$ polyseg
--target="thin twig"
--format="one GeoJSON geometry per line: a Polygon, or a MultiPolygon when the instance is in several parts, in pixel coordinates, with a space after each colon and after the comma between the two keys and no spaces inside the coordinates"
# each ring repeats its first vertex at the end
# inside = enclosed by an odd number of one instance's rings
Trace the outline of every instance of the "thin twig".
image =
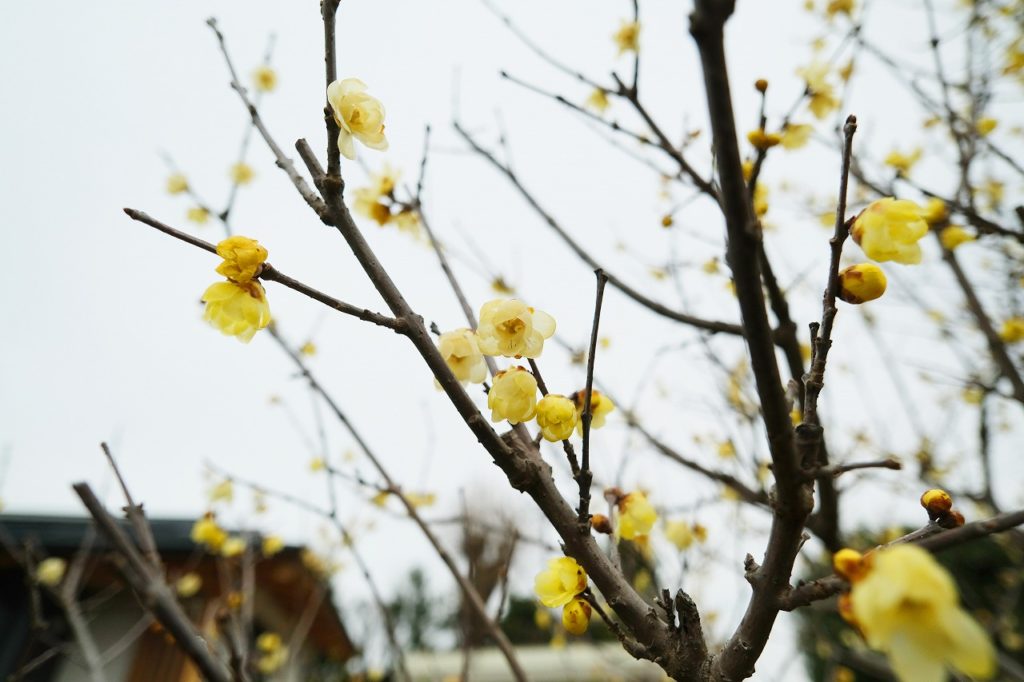
{"type": "Polygon", "coordinates": [[[581,415],[582,431],[582,449],[580,470],[576,478],[579,488],[578,520],[582,532],[589,533],[590,517],[589,509],[591,493],[590,489],[593,476],[590,466],[590,442],[592,415],[592,397],[595,362],[600,320],[605,288],[608,278],[601,269],[595,269],[596,283],[595,305],[587,363],[586,380],[583,411],[581,415]]]}

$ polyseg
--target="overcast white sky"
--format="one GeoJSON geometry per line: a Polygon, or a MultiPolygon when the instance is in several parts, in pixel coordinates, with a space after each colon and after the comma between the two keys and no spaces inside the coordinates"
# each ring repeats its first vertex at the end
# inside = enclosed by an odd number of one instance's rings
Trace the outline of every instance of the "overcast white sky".
{"type": "MultiPolygon", "coordinates": [[[[325,502],[324,482],[306,470],[314,430],[308,394],[272,340],[260,335],[247,347],[205,326],[197,298],[216,277],[213,257],[130,221],[120,210],[129,205],[216,242],[222,234],[214,223],[199,229],[184,221],[188,201],[164,193],[166,151],[210,204],[221,205],[246,121],[205,18],[217,16],[239,71],[250,73],[273,33],[279,88],[261,106],[266,122],[286,152],[302,136],[322,155],[322,39],[317,2],[220,2],[7,3],[0,22],[0,76],[7,104],[0,111],[0,254],[0,303],[4,316],[0,375],[0,496],[8,512],[80,513],[70,483],[87,479],[119,505],[97,443],[110,440],[134,492],[153,516],[193,516],[205,509],[204,461],[315,501],[325,502]],[[269,405],[270,395],[282,396],[286,407],[269,405]]],[[[339,75],[360,77],[386,105],[390,152],[359,151],[371,171],[387,160],[414,182],[426,124],[434,126],[425,207],[442,240],[452,243],[459,274],[477,306],[490,297],[486,268],[511,280],[530,303],[554,315],[562,338],[580,345],[589,335],[593,277],[490,168],[464,148],[449,126],[455,114],[491,148],[504,127],[516,170],[542,203],[603,261],[659,299],[680,305],[674,285],[650,278],[649,269],[675,259],[684,269],[686,304],[709,317],[737,319],[723,276],[709,280],[697,266],[722,250],[721,222],[701,199],[678,218],[679,229],[661,230],[658,175],[604,141],[604,133],[558,106],[498,78],[501,69],[580,102],[589,92],[527,51],[478,0],[372,2],[344,0],[339,16],[339,75]],[[485,269],[465,241],[486,254],[485,269]]],[[[297,343],[311,337],[321,350],[311,363],[404,487],[442,493],[436,515],[457,512],[462,489],[469,503],[516,514],[527,531],[540,534],[544,528],[488,461],[406,342],[377,328],[338,315],[270,283],[269,302],[285,336],[297,343]]],[[[747,453],[765,454],[759,438],[727,426],[716,391],[718,380],[689,331],[680,331],[610,291],[603,326],[613,345],[597,357],[599,378],[647,410],[656,431],[696,454],[690,436],[733,437],[747,453]],[[687,348],[656,357],[657,349],[687,343],[687,348]]],[[[258,141],[249,156],[257,179],[241,191],[234,222],[238,232],[260,239],[277,268],[356,305],[384,309],[340,239],[311,215],[258,141]]],[[[756,126],[755,78],[771,80],[769,113],[779,119],[803,88],[793,71],[810,60],[809,41],[821,32],[796,1],[748,2],[740,4],[728,34],[735,101],[742,131],[756,126]]],[[[834,153],[821,144],[770,163],[765,175],[773,190],[771,221],[783,227],[768,238],[802,325],[817,316],[828,235],[780,182],[806,186],[830,209],[839,164],[834,153]]],[[[642,97],[671,136],[705,124],[705,103],[686,18],[689,2],[642,1],[642,97]]],[[[832,414],[871,395],[865,416],[850,408],[836,442],[865,426],[892,452],[911,452],[919,437],[908,427],[858,315],[842,311],[837,333],[835,374],[822,398],[832,414]]],[[[564,61],[604,82],[629,62],[616,59],[610,36],[630,10],[626,0],[521,1],[501,3],[533,39],[564,61]]],[[[598,477],[650,488],[657,505],[679,508],[718,493],[641,448],[615,420],[594,438],[598,477]]],[[[855,78],[847,107],[861,118],[858,149],[872,159],[920,138],[922,117],[885,74],[866,63],[855,78]]],[[[389,591],[414,564],[425,564],[440,589],[448,580],[411,525],[368,510],[364,492],[339,486],[345,518],[365,535],[364,552],[389,591]]],[[[954,291],[929,251],[931,264],[891,276],[892,292],[876,310],[890,325],[887,339],[908,373],[951,364],[950,355],[935,349],[923,360],[918,347],[931,339],[904,294],[908,289],[939,306],[954,291]]],[[[428,249],[393,231],[367,226],[368,238],[415,308],[444,329],[464,323],[428,249]]],[[[886,1],[865,28],[870,39],[921,59],[928,39],[909,2],[886,1]]],[[[267,517],[251,518],[246,495],[226,517],[227,521],[283,533],[291,542],[321,542],[320,522],[278,503],[267,517]]],[[[866,525],[916,519],[913,474],[888,472],[877,485],[906,493],[874,511],[853,510],[866,525]]],[[[754,533],[716,546],[706,572],[737,569],[746,551],[759,555],[765,518],[746,514],[754,533]]],[[[946,421],[927,430],[950,452],[969,445],[975,417],[968,409],[924,410],[946,421]]],[[[1005,504],[1019,503],[1020,464],[1007,454],[1021,445],[1018,429],[998,438],[997,470],[1005,504]]],[[[541,360],[546,380],[556,392],[576,389],[584,375],[555,347],[541,360]]],[[[734,627],[746,596],[710,599],[720,615],[712,629],[721,637],[734,627]]],[[[694,518],[723,530],[738,523],[733,509],[713,504],[694,518]]],[[[515,586],[527,590],[543,556],[529,554],[517,564],[515,586]]],[[[352,441],[332,424],[329,455],[338,465],[352,441]]],[[[714,340],[714,349],[730,367],[743,356],[734,340],[714,340]]],[[[715,584],[697,571],[684,584],[702,597],[715,584]]],[[[350,571],[339,578],[341,594],[362,592],[360,578],[350,571]]],[[[1019,122],[1019,99],[996,102],[996,112],[1019,122]]],[[[343,167],[349,186],[360,186],[364,170],[350,162],[343,167]]],[[[692,158],[707,172],[706,142],[697,142],[692,158]]],[[[921,176],[944,190],[937,163],[921,176]]],[[[618,103],[609,115],[636,124],[618,103]]],[[[955,396],[960,372],[943,387],[955,396]]],[[[1019,424],[1019,410],[1006,410],[1006,418],[1019,424]]],[[[768,664],[759,679],[777,679],[768,664]]],[[[785,641],[770,656],[782,661],[785,641]]]]}

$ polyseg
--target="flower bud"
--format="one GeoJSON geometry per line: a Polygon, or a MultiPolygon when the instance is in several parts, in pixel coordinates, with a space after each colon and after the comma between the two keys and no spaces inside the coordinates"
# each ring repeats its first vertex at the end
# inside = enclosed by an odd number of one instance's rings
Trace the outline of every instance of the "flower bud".
{"type": "Polygon", "coordinates": [[[836,573],[851,582],[855,581],[863,576],[865,572],[864,556],[861,553],[849,548],[845,548],[840,550],[833,555],[833,567],[836,573]]]}
{"type": "Polygon", "coordinates": [[[952,498],[947,492],[941,489],[931,489],[922,494],[920,500],[921,506],[927,510],[930,518],[934,520],[952,509],[952,498]]]}
{"type": "Polygon", "coordinates": [[[838,296],[844,301],[851,304],[859,304],[879,298],[884,294],[887,284],[887,280],[883,271],[878,266],[868,263],[860,263],[846,268],[839,273],[839,287],[838,296]]]}
{"type": "Polygon", "coordinates": [[[768,88],[768,81],[764,79],[759,79],[755,81],[755,87],[760,93],[765,93],[768,88]]]}
{"type": "Polygon", "coordinates": [[[591,518],[591,526],[596,532],[609,535],[612,534],[613,530],[610,520],[606,515],[600,514],[594,514],[591,518]]]}
{"type": "Polygon", "coordinates": [[[940,516],[936,521],[939,526],[946,529],[958,528],[964,525],[965,521],[965,517],[957,510],[950,510],[950,511],[940,516]]]}

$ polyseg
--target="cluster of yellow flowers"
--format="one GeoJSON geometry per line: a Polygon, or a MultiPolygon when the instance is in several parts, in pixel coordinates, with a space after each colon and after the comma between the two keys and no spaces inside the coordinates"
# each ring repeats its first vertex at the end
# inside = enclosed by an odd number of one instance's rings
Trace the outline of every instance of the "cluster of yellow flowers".
{"type": "Polygon", "coordinates": [[[869,646],[886,653],[893,670],[902,682],[942,682],[947,679],[946,668],[950,667],[977,679],[989,679],[995,671],[995,651],[984,629],[959,606],[957,590],[952,578],[927,551],[910,544],[892,545],[864,556],[852,549],[843,549],[835,554],[833,561],[835,571],[851,583],[851,591],[840,598],[840,614],[863,634],[869,646]]]}
{"type": "Polygon", "coordinates": [[[563,607],[562,622],[565,629],[572,634],[579,635],[586,631],[592,612],[592,607],[584,598],[579,597],[587,588],[587,576],[583,568],[572,557],[557,557],[549,560],[547,568],[535,577],[535,592],[543,605],[550,608],[563,607]]]}
{"type": "Polygon", "coordinates": [[[268,326],[272,320],[264,288],[256,279],[268,255],[266,250],[254,240],[241,236],[234,236],[220,242],[217,246],[217,254],[225,260],[215,269],[226,277],[226,281],[214,283],[206,289],[202,297],[206,304],[204,319],[225,334],[234,336],[246,343],[250,341],[257,331],[268,326]]]}
{"type": "Polygon", "coordinates": [[[835,96],[833,86],[827,81],[829,67],[827,63],[816,62],[796,71],[805,81],[809,110],[820,120],[826,117],[839,106],[839,99],[835,96]]]}
{"type": "Polygon", "coordinates": [[[257,670],[264,675],[270,675],[282,668],[287,661],[289,652],[288,647],[284,645],[279,634],[267,632],[262,634],[257,638],[256,647],[259,653],[256,663],[257,670]]]}
{"type": "Polygon", "coordinates": [[[334,119],[339,128],[338,147],[342,155],[351,160],[356,158],[354,139],[358,140],[368,147],[382,152],[389,147],[384,131],[385,110],[381,102],[365,92],[368,86],[357,78],[349,78],[332,82],[327,89],[327,98],[333,112],[334,119]]]}
{"type": "Polygon", "coordinates": [[[636,541],[642,541],[650,532],[657,519],[657,514],[644,492],[636,491],[626,494],[617,496],[616,505],[618,512],[618,524],[617,529],[620,537],[627,540],[636,541]]]}

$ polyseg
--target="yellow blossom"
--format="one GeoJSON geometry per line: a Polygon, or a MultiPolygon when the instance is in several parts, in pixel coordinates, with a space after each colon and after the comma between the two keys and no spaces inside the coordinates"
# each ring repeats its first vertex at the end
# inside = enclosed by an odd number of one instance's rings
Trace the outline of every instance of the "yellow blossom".
{"type": "Polygon", "coordinates": [[[727,459],[732,458],[736,456],[736,450],[732,440],[726,440],[718,444],[717,451],[718,456],[727,459]]]}
{"type": "Polygon", "coordinates": [[[568,633],[575,635],[581,635],[587,630],[592,612],[592,607],[588,602],[582,599],[574,599],[563,607],[562,620],[563,626],[568,633]]]}
{"type": "Polygon", "coordinates": [[[212,514],[206,514],[194,523],[190,535],[192,541],[197,544],[204,545],[208,550],[218,553],[228,538],[227,534],[216,522],[212,514]]]}
{"type": "Polygon", "coordinates": [[[521,367],[515,366],[496,375],[488,395],[488,405],[492,413],[491,418],[493,422],[507,420],[512,424],[528,421],[533,418],[536,412],[536,402],[537,382],[533,374],[521,367]]]}
{"type": "Polygon", "coordinates": [[[400,232],[404,232],[414,237],[420,237],[420,222],[418,212],[407,208],[403,208],[397,214],[392,215],[392,221],[397,227],[400,232]]]}
{"type": "Polygon", "coordinates": [[[231,479],[225,479],[211,488],[208,496],[211,504],[219,501],[232,502],[234,491],[231,479]]]}
{"type": "Polygon", "coordinates": [[[953,503],[951,496],[944,490],[935,488],[928,490],[921,495],[920,502],[921,506],[929,512],[929,516],[939,516],[951,511],[953,503]]]}
{"type": "Polygon", "coordinates": [[[253,279],[257,274],[268,257],[268,251],[255,240],[243,236],[235,235],[219,242],[216,248],[217,254],[225,260],[215,269],[218,273],[237,283],[244,283],[253,279]]]}
{"type": "Polygon", "coordinates": [[[568,439],[574,430],[579,417],[574,402],[564,396],[556,394],[548,394],[538,402],[536,409],[537,422],[541,429],[542,436],[551,443],[568,439]]]}
{"type": "Polygon", "coordinates": [[[705,273],[710,274],[717,274],[720,270],[720,260],[716,257],[714,257],[702,264],[701,268],[705,273]]]}
{"type": "Polygon", "coordinates": [[[952,251],[961,245],[968,242],[975,241],[976,237],[962,227],[957,225],[951,225],[941,230],[939,234],[940,242],[945,249],[952,251]]]}
{"type": "Polygon", "coordinates": [[[52,588],[57,586],[62,580],[67,568],[67,563],[64,559],[57,557],[49,557],[40,562],[36,567],[35,575],[36,579],[39,583],[52,588]]]}
{"type": "Polygon", "coordinates": [[[186,213],[186,218],[190,221],[200,225],[206,224],[209,219],[209,212],[206,208],[200,207],[190,207],[186,213]]]}
{"type": "Polygon", "coordinates": [[[621,22],[619,30],[613,35],[613,39],[619,51],[618,54],[621,55],[628,51],[637,52],[640,27],[639,22],[625,21],[621,22]]]}
{"type": "Polygon", "coordinates": [[[441,334],[438,340],[438,348],[440,353],[456,378],[462,383],[481,383],[487,379],[487,366],[484,356],[481,352],[476,334],[467,328],[461,328],[441,334]]]}
{"type": "Polygon", "coordinates": [[[978,120],[976,124],[976,128],[980,136],[986,136],[992,132],[998,125],[998,121],[996,119],[989,117],[985,117],[978,120]]]}
{"type": "Polygon", "coordinates": [[[1003,201],[1005,192],[1005,183],[989,178],[978,188],[979,193],[983,196],[989,208],[995,211],[1003,201]]]}
{"type": "Polygon", "coordinates": [[[1005,343],[1015,344],[1024,341],[1024,318],[1018,317],[1011,317],[1004,321],[999,334],[1000,339],[1005,343]]]}
{"type": "Polygon", "coordinates": [[[585,106],[595,111],[599,114],[603,114],[607,110],[610,105],[609,99],[605,90],[601,88],[595,88],[588,97],[585,102],[585,106]]]}
{"type": "Polygon", "coordinates": [[[326,559],[308,548],[304,548],[300,554],[300,558],[304,566],[311,572],[320,577],[326,577],[332,572],[333,568],[326,559]]]}
{"type": "Polygon", "coordinates": [[[764,217],[769,210],[768,195],[768,189],[764,184],[758,183],[754,190],[752,203],[755,214],[758,218],[764,217]]]}
{"type": "Polygon", "coordinates": [[[897,676],[904,682],[943,682],[946,678],[946,667],[952,668],[974,678],[987,679],[995,673],[995,651],[985,630],[959,606],[957,590],[952,578],[927,551],[909,543],[881,549],[868,557],[866,575],[854,580],[850,595],[850,604],[852,616],[871,647],[885,652],[897,676]]]}
{"type": "Polygon", "coordinates": [[[781,134],[775,133],[766,133],[764,129],[756,129],[747,134],[748,141],[758,150],[764,151],[779,144],[782,140],[781,134]]]}
{"type": "Polygon", "coordinates": [[[263,92],[270,92],[274,90],[277,84],[277,73],[270,67],[264,64],[253,71],[252,78],[256,90],[263,92]]]}
{"type": "Polygon", "coordinates": [[[708,536],[706,527],[698,523],[694,523],[692,527],[693,533],[696,540],[700,543],[706,542],[708,536]]]}
{"type": "Polygon", "coordinates": [[[691,525],[683,521],[669,521],[665,527],[665,536],[678,550],[683,551],[687,549],[692,545],[696,538],[691,525]]]}
{"type": "Polygon", "coordinates": [[[855,8],[855,0],[830,0],[826,6],[825,11],[827,15],[831,18],[840,13],[851,16],[855,8]]]}
{"type": "Polygon", "coordinates": [[[185,176],[180,173],[174,173],[167,178],[166,185],[167,192],[171,194],[178,194],[186,192],[189,188],[188,182],[185,176]]]}
{"type": "Polygon", "coordinates": [[[922,150],[918,148],[907,154],[894,150],[887,155],[884,160],[885,164],[897,170],[899,174],[907,175],[915,164],[919,161],[922,155],[922,150]]]}
{"type": "Polygon", "coordinates": [[[674,222],[673,216],[671,214],[667,214],[661,217],[661,225],[665,228],[669,228],[673,226],[674,222]]]}
{"type": "Polygon", "coordinates": [[[617,504],[619,511],[619,521],[618,528],[620,536],[627,540],[633,540],[638,537],[647,535],[657,519],[657,514],[644,493],[637,491],[628,494],[619,499],[617,504]]]}
{"type": "Polygon", "coordinates": [[[871,263],[860,263],[846,268],[839,273],[839,298],[848,303],[859,304],[879,298],[884,294],[887,284],[887,279],[881,268],[871,263]]]}
{"type": "Polygon", "coordinates": [[[272,535],[264,538],[261,545],[262,554],[267,557],[275,555],[284,549],[284,541],[280,536],[272,535]]]}
{"type": "Polygon", "coordinates": [[[781,143],[784,148],[792,150],[800,148],[806,145],[813,131],[813,126],[806,124],[788,124],[783,129],[781,133],[781,143]]]}
{"type": "Polygon", "coordinates": [[[549,338],[554,334],[556,326],[555,320],[545,312],[533,308],[516,299],[496,299],[486,303],[481,307],[477,332],[480,350],[483,354],[493,356],[537,358],[541,355],[545,339],[549,338]]]}
{"type": "Polygon", "coordinates": [[[243,538],[236,536],[231,536],[223,544],[220,551],[221,555],[228,558],[239,556],[245,552],[246,546],[246,542],[243,538]]]}
{"type": "Polygon", "coordinates": [[[251,166],[243,162],[239,162],[232,165],[229,170],[229,176],[233,183],[240,185],[245,185],[250,183],[256,175],[251,166]]]}
{"type": "Polygon", "coordinates": [[[827,63],[816,62],[797,71],[798,75],[804,78],[808,97],[808,106],[811,111],[819,120],[824,118],[840,104],[834,94],[833,86],[827,82],[829,68],[827,63]]]}
{"type": "Polygon", "coordinates": [[[564,607],[587,588],[587,575],[583,568],[572,557],[557,557],[549,560],[547,568],[535,577],[534,589],[537,596],[542,604],[550,608],[564,607]]]}
{"type": "Polygon", "coordinates": [[[357,188],[354,192],[353,210],[358,213],[376,222],[379,226],[383,226],[390,222],[392,218],[391,210],[388,204],[381,201],[381,196],[371,188],[357,188]]]}
{"type": "Polygon", "coordinates": [[[974,405],[979,405],[983,402],[985,395],[985,391],[981,388],[977,386],[969,386],[963,389],[961,397],[966,403],[974,405]]]}
{"type": "Polygon", "coordinates": [[[506,295],[510,295],[515,292],[514,288],[501,276],[495,276],[491,282],[491,290],[497,294],[506,295]]]}
{"type": "Polygon", "coordinates": [[[206,304],[204,319],[225,334],[238,337],[240,341],[248,343],[257,331],[268,326],[271,320],[269,306],[266,299],[265,291],[259,282],[251,281],[241,284],[231,281],[217,282],[207,288],[203,295],[202,299],[206,304]]]}
{"type": "Polygon", "coordinates": [[[277,633],[267,632],[260,635],[257,639],[256,646],[260,654],[256,662],[257,668],[263,675],[270,675],[278,670],[286,663],[288,654],[288,647],[283,644],[281,638],[277,633]]]}
{"type": "Polygon", "coordinates": [[[316,457],[311,459],[309,463],[309,470],[314,473],[322,471],[326,468],[326,464],[325,460],[321,457],[316,457]]]}
{"type": "Polygon", "coordinates": [[[842,81],[845,83],[849,81],[854,71],[854,60],[851,58],[847,63],[838,69],[837,73],[842,81]]]}
{"type": "Polygon", "coordinates": [[[409,503],[415,508],[433,506],[436,502],[436,494],[432,493],[422,493],[410,492],[403,495],[409,503]]]}
{"type": "Polygon", "coordinates": [[[922,216],[929,226],[933,227],[945,224],[948,220],[949,214],[945,201],[935,197],[931,197],[926,201],[922,211],[922,216]]]}
{"type": "Polygon", "coordinates": [[[193,596],[198,593],[202,586],[202,581],[199,575],[194,572],[187,572],[175,581],[175,589],[179,597],[184,598],[188,598],[193,596]]]}
{"type": "Polygon", "coordinates": [[[338,146],[340,151],[346,158],[354,160],[356,155],[353,138],[357,139],[369,148],[382,151],[389,147],[384,132],[385,110],[380,101],[366,93],[367,85],[355,77],[332,82],[327,89],[327,99],[332,108],[335,121],[339,128],[338,146]]]}
{"type": "Polygon", "coordinates": [[[299,352],[303,355],[307,357],[311,357],[315,356],[317,352],[317,348],[315,344],[311,341],[307,341],[299,348],[299,352]]]}
{"type": "Polygon", "coordinates": [[[743,177],[746,182],[749,182],[752,176],[754,164],[752,160],[744,160],[741,165],[741,170],[743,177]]]}
{"type": "Polygon", "coordinates": [[[914,202],[907,200],[899,200],[890,197],[878,200],[866,207],[856,218],[851,229],[851,235],[868,257],[879,262],[894,261],[905,264],[918,264],[921,260],[921,249],[917,242],[928,232],[928,226],[922,216],[922,209],[914,202]]]}
{"type": "Polygon", "coordinates": [[[541,630],[548,630],[551,626],[551,615],[548,609],[539,607],[535,609],[534,616],[534,622],[537,628],[541,630]]]}
{"type": "MultiPolygon", "coordinates": [[[[609,397],[596,390],[593,390],[591,400],[591,430],[600,428],[605,424],[607,415],[615,409],[615,405],[609,397]]],[[[584,389],[573,394],[573,398],[579,419],[576,426],[577,433],[582,437],[582,415],[585,408],[586,390],[584,389]]]]}

